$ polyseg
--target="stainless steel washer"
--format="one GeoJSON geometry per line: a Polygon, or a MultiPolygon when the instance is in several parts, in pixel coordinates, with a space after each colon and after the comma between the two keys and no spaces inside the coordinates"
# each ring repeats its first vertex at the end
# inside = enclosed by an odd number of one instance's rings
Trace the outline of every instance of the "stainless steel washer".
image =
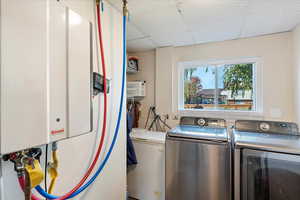
{"type": "Polygon", "coordinates": [[[230,138],[225,125],[225,120],[219,119],[215,119],[188,117],[182,117],[179,126],[169,132],[168,131],[166,142],[166,200],[230,200],[231,196],[231,147],[230,138]]]}
{"type": "Polygon", "coordinates": [[[234,186],[235,200],[299,200],[300,196],[300,138],[297,125],[293,123],[279,122],[255,121],[237,121],[233,132],[234,138],[234,186]]]}

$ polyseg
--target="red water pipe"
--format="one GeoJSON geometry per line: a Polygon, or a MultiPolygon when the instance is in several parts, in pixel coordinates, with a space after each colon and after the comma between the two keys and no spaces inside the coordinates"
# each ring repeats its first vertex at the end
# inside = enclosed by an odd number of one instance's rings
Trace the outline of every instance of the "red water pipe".
{"type": "MultiPolygon", "coordinates": [[[[25,185],[25,180],[23,176],[19,176],[18,179],[19,184],[22,190],[24,191],[25,185]]],[[[34,200],[41,200],[33,194],[31,194],[31,199],[34,200]]]]}

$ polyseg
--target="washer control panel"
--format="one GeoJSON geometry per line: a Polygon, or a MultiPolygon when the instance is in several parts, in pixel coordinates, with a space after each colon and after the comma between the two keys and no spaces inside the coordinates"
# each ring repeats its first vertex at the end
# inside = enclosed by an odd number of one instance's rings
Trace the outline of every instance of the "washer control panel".
{"type": "Polygon", "coordinates": [[[205,119],[201,118],[202,119],[198,119],[197,124],[200,126],[205,126],[206,122],[205,119]]]}
{"type": "Polygon", "coordinates": [[[180,125],[188,125],[204,127],[211,127],[220,128],[224,128],[226,127],[226,123],[224,119],[213,118],[209,118],[193,117],[181,117],[180,121],[180,125]]]}

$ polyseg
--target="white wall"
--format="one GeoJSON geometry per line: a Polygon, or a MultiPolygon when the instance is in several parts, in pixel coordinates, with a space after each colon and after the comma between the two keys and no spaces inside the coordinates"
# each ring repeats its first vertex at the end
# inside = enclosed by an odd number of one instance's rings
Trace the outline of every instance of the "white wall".
{"type": "Polygon", "coordinates": [[[298,124],[300,124],[300,25],[298,25],[293,32],[293,54],[294,60],[293,58],[294,64],[294,84],[294,94],[295,100],[294,98],[295,106],[295,119],[298,124]]]}
{"type": "MultiPolygon", "coordinates": [[[[139,59],[139,72],[134,74],[127,74],[127,80],[130,81],[141,80],[146,81],[146,97],[141,100],[142,107],[141,108],[141,117],[139,121],[139,127],[144,128],[150,106],[154,106],[155,104],[155,51],[145,51],[147,52],[131,53],[129,54],[132,56],[137,56],[139,59]]],[[[150,122],[152,118],[151,117],[148,126],[150,122]]]]}
{"type": "MultiPolygon", "coordinates": [[[[178,96],[177,79],[178,75],[177,66],[177,62],[192,61],[207,61],[216,60],[237,59],[247,57],[259,57],[261,61],[261,84],[263,111],[262,115],[246,115],[233,117],[229,115],[219,114],[201,113],[200,116],[217,117],[223,117],[227,119],[237,118],[256,119],[274,120],[295,121],[294,100],[297,104],[300,98],[300,76],[300,28],[298,27],[293,33],[289,32],[258,37],[210,43],[192,46],[176,47],[166,47],[156,49],[155,56],[153,56],[153,52],[142,52],[139,57],[142,61],[140,66],[145,73],[142,76],[142,72],[134,75],[134,79],[141,79],[146,78],[149,82],[155,72],[155,86],[149,85],[146,90],[155,90],[155,102],[159,114],[164,115],[168,114],[170,117],[169,124],[175,126],[178,122],[178,114],[177,110],[178,96]],[[293,64],[293,52],[295,52],[295,58],[298,58],[298,71],[295,72],[298,90],[298,101],[295,100],[294,95],[293,64]],[[155,63],[152,62],[154,57],[155,63]],[[145,74],[149,74],[148,78],[145,74]],[[294,41],[292,40],[294,34],[294,41]]],[[[298,119],[300,119],[300,105],[298,105],[298,119]]],[[[150,106],[146,101],[144,107],[150,106]]]]}
{"type": "MultiPolygon", "coordinates": [[[[173,113],[172,110],[172,105],[174,104],[175,96],[173,96],[173,78],[174,80],[173,67],[172,69],[174,58],[174,48],[172,47],[164,47],[166,48],[161,48],[156,50],[156,84],[155,90],[156,94],[156,105],[158,114],[163,115],[169,115],[169,119],[173,113]]],[[[170,120],[167,121],[170,122],[170,120]]],[[[170,125],[169,122],[168,125],[170,125]]]]}
{"type": "MultiPolygon", "coordinates": [[[[107,74],[112,80],[112,87],[109,95],[108,120],[108,129],[107,134],[110,135],[105,142],[105,151],[110,144],[116,123],[119,103],[122,64],[122,18],[121,14],[107,4],[105,4],[105,10],[103,16],[103,24],[106,60],[108,69],[107,74]]],[[[59,142],[59,178],[54,193],[60,195],[74,187],[86,170],[90,163],[94,151],[98,142],[99,135],[94,132],[90,134],[66,140],[59,142]]],[[[126,145],[125,140],[126,136],[125,115],[123,115],[120,132],[116,146],[108,163],[103,172],[99,177],[94,185],[82,195],[75,199],[90,200],[102,199],[117,200],[125,199],[126,193],[126,145]]],[[[1,200],[13,200],[24,199],[23,195],[17,183],[17,179],[11,163],[7,162],[2,162],[1,173],[1,200]]],[[[78,13],[87,19],[94,22],[94,0],[60,0],[65,4],[78,13]]],[[[103,108],[98,108],[98,98],[94,98],[94,123],[96,128],[99,111],[101,116],[100,121],[100,131],[102,127],[102,112],[103,108]]],[[[97,71],[97,66],[95,63],[94,70],[97,71]]],[[[96,48],[94,57],[96,62],[96,48]]],[[[99,103],[103,106],[103,100],[99,103]]]]}
{"type": "MultiPolygon", "coordinates": [[[[177,114],[178,88],[178,79],[177,63],[185,61],[201,61],[218,60],[235,59],[247,57],[259,57],[262,62],[261,66],[262,78],[261,76],[262,83],[261,87],[263,93],[262,97],[263,107],[263,112],[261,116],[251,116],[246,115],[234,117],[235,118],[248,118],[272,120],[294,121],[293,98],[292,60],[292,44],[291,46],[292,33],[289,32],[285,33],[263,36],[259,37],[242,39],[211,43],[199,45],[180,47],[168,47],[157,49],[156,54],[156,98],[157,106],[160,114],[169,114],[173,117],[177,114]]],[[[229,114],[217,114],[199,113],[198,116],[221,117],[229,119],[234,118],[229,114]]],[[[170,124],[175,125],[179,121],[169,121],[170,124]]]]}

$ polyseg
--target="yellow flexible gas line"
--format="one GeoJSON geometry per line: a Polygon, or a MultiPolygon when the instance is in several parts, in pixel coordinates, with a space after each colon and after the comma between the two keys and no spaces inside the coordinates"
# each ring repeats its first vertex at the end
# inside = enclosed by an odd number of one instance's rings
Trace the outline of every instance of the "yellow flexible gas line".
{"type": "Polygon", "coordinates": [[[52,145],[52,163],[50,165],[50,169],[49,167],[48,171],[50,175],[51,179],[50,185],[48,191],[49,194],[52,194],[54,187],[55,186],[58,175],[58,170],[57,172],[58,164],[57,149],[57,145],[58,144],[54,143],[52,145]]]}

